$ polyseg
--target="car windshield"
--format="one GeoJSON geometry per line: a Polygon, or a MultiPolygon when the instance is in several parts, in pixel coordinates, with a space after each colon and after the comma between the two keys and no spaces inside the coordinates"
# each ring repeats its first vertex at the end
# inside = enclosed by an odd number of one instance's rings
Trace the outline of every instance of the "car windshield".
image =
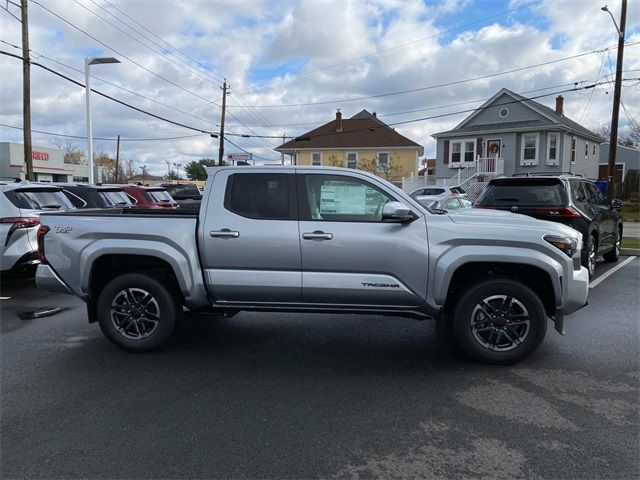
{"type": "Polygon", "coordinates": [[[72,204],[61,190],[35,189],[22,189],[11,191],[4,193],[14,206],[23,209],[42,210],[51,209],[70,209],[74,208],[72,204]]]}
{"type": "Polygon", "coordinates": [[[561,182],[543,182],[539,183],[529,182],[517,182],[512,183],[498,183],[488,186],[485,193],[478,202],[478,205],[498,205],[502,204],[509,205],[515,204],[536,206],[541,205],[550,205],[555,206],[564,204],[563,188],[561,182]]]}
{"type": "Polygon", "coordinates": [[[148,190],[142,193],[150,202],[157,203],[170,203],[174,201],[170,194],[165,190],[148,190]]]}
{"type": "Polygon", "coordinates": [[[202,194],[195,184],[174,184],[176,185],[166,186],[167,191],[169,192],[172,197],[199,196],[202,194]]]}
{"type": "Polygon", "coordinates": [[[104,202],[107,206],[122,205],[130,205],[132,204],[129,198],[123,191],[119,190],[115,190],[113,191],[99,191],[98,195],[104,202]]]}

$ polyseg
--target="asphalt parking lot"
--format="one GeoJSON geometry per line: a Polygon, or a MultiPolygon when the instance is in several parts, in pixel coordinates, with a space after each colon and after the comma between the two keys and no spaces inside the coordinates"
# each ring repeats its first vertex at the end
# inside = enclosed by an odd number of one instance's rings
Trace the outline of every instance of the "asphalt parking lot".
{"type": "Polygon", "coordinates": [[[439,343],[433,323],[398,318],[320,315],[240,314],[230,319],[191,316],[184,319],[176,336],[162,352],[128,355],[105,341],[97,325],[87,324],[83,304],[73,297],[39,292],[30,281],[3,279],[1,297],[1,473],[3,478],[466,478],[639,478],[640,413],[638,400],[640,391],[640,259],[634,258],[608,276],[609,264],[598,264],[598,276],[608,275],[590,290],[589,305],[566,319],[567,336],[559,336],[551,327],[539,351],[514,367],[497,367],[474,364],[439,343]],[[65,307],[63,312],[46,318],[22,320],[18,314],[44,307],[65,307]]]}

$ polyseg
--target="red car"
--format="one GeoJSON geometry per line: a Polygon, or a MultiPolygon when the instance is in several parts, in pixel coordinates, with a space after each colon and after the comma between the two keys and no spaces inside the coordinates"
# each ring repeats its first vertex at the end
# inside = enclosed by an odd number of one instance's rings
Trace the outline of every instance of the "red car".
{"type": "Polygon", "coordinates": [[[126,185],[121,187],[129,197],[134,205],[139,208],[169,208],[174,209],[179,207],[179,205],[163,187],[158,187],[138,185],[126,185]]]}

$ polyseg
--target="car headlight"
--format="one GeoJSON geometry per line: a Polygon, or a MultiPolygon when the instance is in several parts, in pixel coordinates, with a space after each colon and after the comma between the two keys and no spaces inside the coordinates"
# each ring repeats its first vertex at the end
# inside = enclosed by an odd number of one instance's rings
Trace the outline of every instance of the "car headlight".
{"type": "Polygon", "coordinates": [[[546,241],[554,246],[571,258],[578,251],[579,245],[578,239],[574,238],[561,236],[551,235],[547,235],[542,238],[546,241]]]}

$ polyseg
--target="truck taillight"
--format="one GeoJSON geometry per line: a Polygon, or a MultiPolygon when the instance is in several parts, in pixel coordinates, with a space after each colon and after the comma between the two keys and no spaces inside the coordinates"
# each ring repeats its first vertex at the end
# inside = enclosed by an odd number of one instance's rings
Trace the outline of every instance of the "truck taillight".
{"type": "Polygon", "coordinates": [[[40,225],[37,232],[37,251],[38,257],[42,265],[47,264],[45,256],[44,243],[44,236],[50,229],[49,227],[44,225],[40,225]]]}
{"type": "Polygon", "coordinates": [[[39,224],[39,217],[4,217],[0,219],[0,223],[8,224],[12,224],[12,228],[13,230],[21,228],[27,228],[35,226],[39,224]]]}

